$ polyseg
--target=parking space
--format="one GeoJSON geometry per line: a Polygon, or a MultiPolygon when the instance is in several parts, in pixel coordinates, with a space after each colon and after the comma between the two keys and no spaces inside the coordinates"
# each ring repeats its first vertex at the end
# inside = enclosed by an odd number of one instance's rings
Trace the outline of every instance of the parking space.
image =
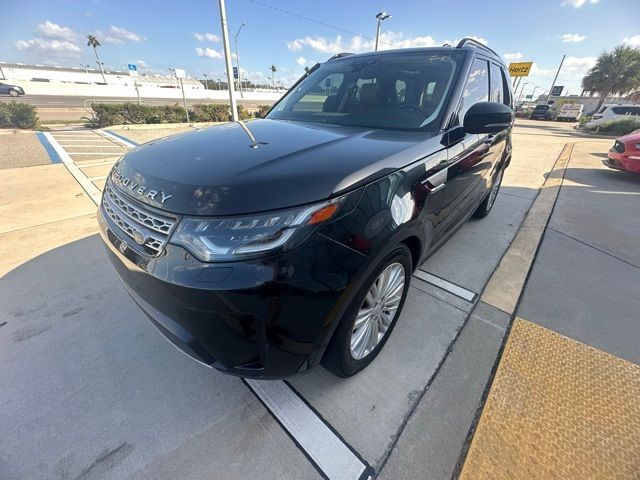
{"type": "MultiPolygon", "coordinates": [[[[568,126],[548,128],[544,124],[522,121],[514,129],[514,157],[490,217],[470,221],[416,273],[401,319],[380,356],[358,376],[340,380],[320,368],[285,382],[244,382],[202,367],[171,347],[160,337],[120,285],[95,232],[83,226],[85,235],[52,244],[46,234],[34,254],[12,251],[12,237],[0,232],[1,255],[13,258],[0,282],[0,403],[3,407],[3,434],[0,438],[0,467],[8,478],[154,478],[158,476],[184,478],[217,478],[309,478],[354,479],[380,473],[425,393],[437,380],[441,369],[486,284],[512,240],[565,143],[576,140],[568,126]]],[[[50,133],[50,141],[65,165],[45,166],[63,177],[50,187],[58,192],[55,202],[82,203],[78,210],[68,210],[65,226],[72,230],[85,221],[89,199],[96,201],[109,168],[129,146],[100,131],[50,133]]],[[[36,198],[23,224],[25,228],[45,223],[37,211],[50,201],[36,198]]],[[[465,334],[465,343],[478,340],[465,334]]],[[[19,170],[6,171],[18,177],[19,170]]]]}

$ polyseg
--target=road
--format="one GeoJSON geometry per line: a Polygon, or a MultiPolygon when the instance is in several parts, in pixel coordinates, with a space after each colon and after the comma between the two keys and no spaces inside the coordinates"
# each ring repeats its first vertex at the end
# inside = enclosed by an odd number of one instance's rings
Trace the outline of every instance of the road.
{"type": "MultiPolygon", "coordinates": [[[[26,95],[17,98],[6,96],[0,96],[0,101],[4,102],[17,101],[33,105],[38,107],[55,108],[83,108],[86,97],[78,97],[58,95],[26,95]]],[[[168,105],[178,103],[182,104],[182,98],[176,98],[169,99],[163,98],[145,98],[143,99],[151,105],[168,105]]],[[[204,103],[207,104],[228,104],[228,99],[187,99],[187,105],[204,103]]],[[[136,102],[138,98],[132,97],[124,98],[120,99],[112,97],[91,97],[91,99],[100,102],[102,101],[110,103],[121,102],[136,102]]],[[[256,108],[261,105],[270,104],[270,101],[245,100],[238,98],[238,104],[256,108]]]]}
{"type": "MultiPolygon", "coordinates": [[[[402,316],[381,355],[365,370],[351,379],[338,379],[320,368],[287,382],[245,383],[197,364],[167,344],[126,294],[107,259],[97,233],[94,200],[114,151],[99,133],[85,132],[81,143],[72,134],[54,133],[59,144],[69,149],[69,163],[0,170],[0,303],[0,431],[0,478],[263,478],[323,478],[356,480],[343,465],[363,466],[382,478],[451,478],[506,330],[510,316],[477,300],[511,243],[566,142],[588,142],[575,135],[568,124],[519,120],[514,130],[514,156],[491,214],[484,220],[471,220],[416,272],[402,316]],[[96,141],[96,153],[72,145],[96,141]],[[91,183],[91,197],[76,180],[91,183]],[[335,446],[347,446],[343,455],[335,455],[335,446]]],[[[588,152],[605,152],[611,141],[589,141],[588,152]]],[[[630,263],[635,260],[621,237],[614,244],[630,263]]],[[[602,196],[604,202],[624,200],[625,196],[602,196]]]]}

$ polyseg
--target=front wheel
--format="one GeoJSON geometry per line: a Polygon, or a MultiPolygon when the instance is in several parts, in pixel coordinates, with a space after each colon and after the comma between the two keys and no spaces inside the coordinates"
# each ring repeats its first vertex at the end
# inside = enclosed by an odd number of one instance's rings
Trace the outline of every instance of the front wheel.
{"type": "Polygon", "coordinates": [[[504,166],[499,171],[494,180],[490,191],[483,201],[477,208],[474,213],[473,216],[477,218],[483,218],[487,216],[490,212],[494,204],[501,185],[502,180],[504,172],[504,166]]]}
{"type": "Polygon", "coordinates": [[[19,96],[19,92],[15,90],[10,90],[9,93],[10,96],[15,97],[19,96]]]}
{"type": "Polygon", "coordinates": [[[408,290],[412,269],[412,258],[409,249],[403,244],[388,254],[368,278],[355,296],[342,319],[322,359],[323,366],[338,377],[348,377],[354,375],[371,363],[379,353],[389,337],[402,310],[408,290]]]}

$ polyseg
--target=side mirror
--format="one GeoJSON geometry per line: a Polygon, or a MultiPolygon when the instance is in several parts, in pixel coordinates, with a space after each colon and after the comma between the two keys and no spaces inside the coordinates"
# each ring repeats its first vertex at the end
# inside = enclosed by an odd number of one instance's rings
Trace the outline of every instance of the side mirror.
{"type": "Polygon", "coordinates": [[[514,114],[511,108],[501,103],[495,102],[478,102],[470,107],[464,116],[463,125],[465,132],[473,134],[497,134],[510,127],[514,119],[514,114]]]}

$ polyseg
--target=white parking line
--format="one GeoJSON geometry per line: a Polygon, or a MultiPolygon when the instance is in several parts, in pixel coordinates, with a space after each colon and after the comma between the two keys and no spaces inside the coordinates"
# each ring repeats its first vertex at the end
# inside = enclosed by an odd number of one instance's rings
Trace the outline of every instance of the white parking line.
{"type": "Polygon", "coordinates": [[[91,182],[87,178],[84,174],[73,161],[69,155],[49,132],[43,132],[43,134],[46,139],[51,145],[57,153],[65,166],[97,206],[99,205],[102,195],[99,189],[91,182]]]}
{"type": "Polygon", "coordinates": [[[108,165],[112,165],[118,160],[103,160],[105,161],[89,162],[82,162],[76,165],[79,167],[82,168],[97,166],[108,165]]]}
{"type": "Polygon", "coordinates": [[[260,381],[246,378],[245,382],[310,460],[323,475],[330,480],[354,480],[370,478],[372,471],[330,427],[285,383],[281,381],[260,381]]]}
{"type": "Polygon", "coordinates": [[[469,302],[473,302],[476,296],[476,293],[439,277],[421,270],[417,270],[414,274],[414,276],[422,280],[438,287],[469,302]]]}
{"type": "Polygon", "coordinates": [[[108,138],[128,148],[132,149],[136,147],[136,145],[123,139],[116,136],[104,130],[99,130],[98,133],[106,138],[108,138]]]}
{"type": "Polygon", "coordinates": [[[67,152],[71,155],[113,155],[119,153],[117,152],[112,151],[110,152],[67,152]]]}
{"type": "MultiPolygon", "coordinates": [[[[65,145],[69,142],[63,142],[65,147],[70,148],[85,148],[87,147],[92,148],[96,147],[96,145],[84,144],[79,144],[65,145]]],[[[100,148],[114,148],[123,149],[123,147],[118,145],[114,145],[102,144],[101,143],[100,148]]]]}

